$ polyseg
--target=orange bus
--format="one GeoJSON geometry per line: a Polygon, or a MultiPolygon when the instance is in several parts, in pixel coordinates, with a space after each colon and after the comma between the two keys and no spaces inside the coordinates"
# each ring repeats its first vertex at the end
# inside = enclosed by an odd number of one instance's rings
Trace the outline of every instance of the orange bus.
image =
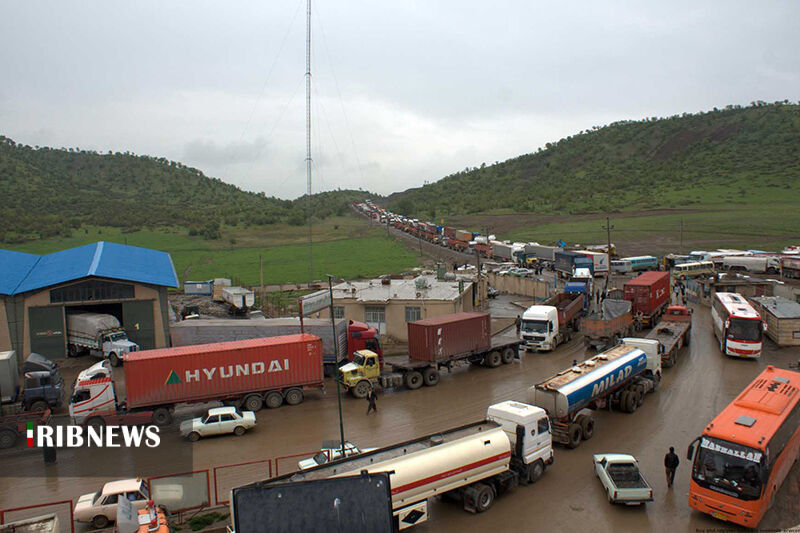
{"type": "Polygon", "coordinates": [[[754,528],[772,504],[775,495],[800,453],[800,373],[776,368],[770,365],[736,398],[708,424],[702,434],[689,447],[687,454],[689,461],[694,456],[690,483],[689,506],[719,519],[754,528]]]}

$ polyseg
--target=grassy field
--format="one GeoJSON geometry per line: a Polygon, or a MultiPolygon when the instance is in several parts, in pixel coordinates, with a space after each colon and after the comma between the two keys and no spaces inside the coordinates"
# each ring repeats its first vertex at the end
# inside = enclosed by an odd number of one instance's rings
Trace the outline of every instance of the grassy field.
{"type": "MultiPolygon", "coordinates": [[[[170,253],[180,280],[202,280],[218,277],[235,278],[240,284],[253,285],[259,284],[259,255],[263,257],[264,284],[301,282],[308,281],[308,226],[291,226],[282,224],[263,227],[223,227],[221,240],[206,240],[198,236],[188,236],[186,228],[166,227],[123,233],[118,228],[90,227],[75,231],[70,238],[34,241],[8,247],[18,251],[43,254],[102,240],[161,250],[170,253]]],[[[354,216],[333,217],[313,227],[313,249],[314,279],[324,279],[326,273],[343,278],[358,278],[405,271],[418,265],[419,258],[398,242],[354,216]]]]}

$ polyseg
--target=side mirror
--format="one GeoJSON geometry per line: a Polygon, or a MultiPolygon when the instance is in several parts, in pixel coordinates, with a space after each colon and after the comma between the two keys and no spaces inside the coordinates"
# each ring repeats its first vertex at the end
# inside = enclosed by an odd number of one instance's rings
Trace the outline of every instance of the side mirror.
{"type": "Polygon", "coordinates": [[[768,326],[766,322],[762,322],[762,328],[765,333],[768,329],[768,326]]]}
{"type": "Polygon", "coordinates": [[[699,440],[700,439],[695,439],[689,446],[687,450],[687,460],[691,461],[693,457],[695,449],[696,446],[699,440]]]}
{"type": "Polygon", "coordinates": [[[726,319],[725,323],[725,327],[726,329],[730,328],[731,321],[729,320],[731,319],[726,319]]]}

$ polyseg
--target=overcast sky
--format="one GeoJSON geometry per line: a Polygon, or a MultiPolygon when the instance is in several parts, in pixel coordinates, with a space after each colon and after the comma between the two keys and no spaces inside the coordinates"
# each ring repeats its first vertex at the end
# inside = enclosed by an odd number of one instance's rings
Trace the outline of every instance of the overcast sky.
{"type": "MultiPolygon", "coordinates": [[[[591,127],[623,119],[670,115],[762,100],[800,100],[800,1],[595,1],[545,2],[313,0],[312,31],[314,191],[359,187],[384,194],[423,184],[462,169],[530,153],[546,143],[591,127]]],[[[305,0],[257,1],[5,1],[0,9],[0,133],[30,145],[136,152],[179,160],[242,188],[290,199],[305,192],[305,0]]]]}

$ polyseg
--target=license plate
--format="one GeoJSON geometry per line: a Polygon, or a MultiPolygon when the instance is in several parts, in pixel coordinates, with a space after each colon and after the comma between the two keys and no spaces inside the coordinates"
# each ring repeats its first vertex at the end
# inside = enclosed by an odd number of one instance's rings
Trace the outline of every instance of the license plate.
{"type": "Polygon", "coordinates": [[[713,517],[718,519],[727,521],[727,516],[721,513],[716,512],[712,512],[712,515],[713,517]]]}

